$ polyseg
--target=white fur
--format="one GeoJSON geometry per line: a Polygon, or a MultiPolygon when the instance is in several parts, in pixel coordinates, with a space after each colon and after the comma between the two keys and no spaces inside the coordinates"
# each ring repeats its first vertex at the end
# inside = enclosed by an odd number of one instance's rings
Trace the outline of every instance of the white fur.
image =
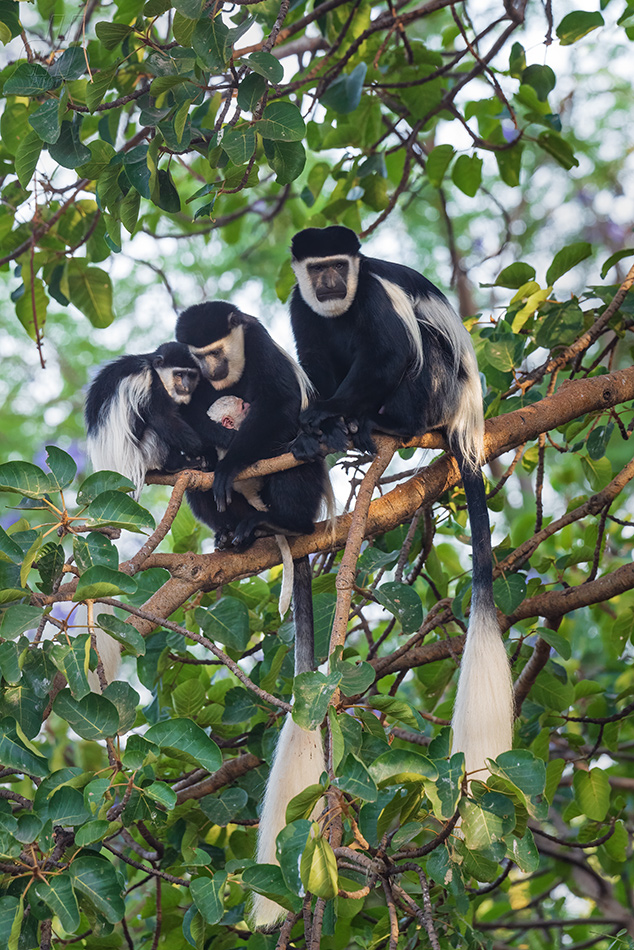
{"type": "Polygon", "coordinates": [[[416,308],[418,302],[413,300],[402,287],[385,278],[372,274],[381,283],[391,302],[397,316],[402,320],[415,355],[415,361],[412,371],[416,375],[422,370],[424,357],[422,341],[418,324],[416,308]]]}
{"type": "MultiPolygon", "coordinates": [[[[286,809],[291,800],[312,784],[318,784],[325,767],[323,744],[320,730],[305,731],[295,723],[291,716],[287,715],[279,737],[263,801],[259,824],[256,860],[259,864],[278,864],[276,852],[276,837],[286,825],[286,809]]],[[[254,929],[271,930],[289,912],[273,901],[255,893],[249,915],[250,921],[254,929]]],[[[322,810],[319,802],[313,813],[313,817],[322,810]]]]}
{"type": "Polygon", "coordinates": [[[287,538],[283,535],[277,534],[276,539],[279,547],[283,565],[282,584],[278,604],[279,613],[281,618],[285,616],[290,607],[292,593],[294,574],[294,565],[290,548],[287,538]]]}
{"type": "Polygon", "coordinates": [[[453,715],[453,752],[464,751],[466,768],[470,778],[484,779],[488,773],[486,758],[494,758],[512,748],[513,730],[513,693],[510,667],[494,611],[473,605],[471,611],[465,647],[462,656],[458,686],[453,715]]]}
{"type": "Polygon", "coordinates": [[[166,457],[165,450],[152,430],[146,431],[140,443],[135,437],[132,428],[135,415],[140,416],[142,407],[148,403],[151,391],[151,371],[148,366],[143,371],[125,378],[119,384],[115,397],[109,404],[105,415],[100,418],[97,432],[87,437],[88,452],[94,471],[105,470],[115,471],[131,479],[136,487],[133,497],[138,500],[144,483],[147,470],[161,467],[166,457]]]}
{"type": "Polygon", "coordinates": [[[315,389],[313,385],[305,372],[298,362],[294,359],[277,343],[273,341],[275,345],[282,355],[290,362],[299,387],[301,400],[300,405],[302,411],[307,408],[311,398],[315,393],[315,389]]]}
{"type": "Polygon", "coordinates": [[[316,313],[325,317],[338,317],[345,313],[350,307],[356,294],[360,263],[358,255],[337,254],[331,256],[307,257],[300,261],[293,260],[292,265],[301,295],[307,305],[316,313]],[[345,297],[339,300],[334,300],[319,301],[314,291],[313,283],[308,270],[309,265],[317,263],[321,265],[338,261],[346,261],[349,266],[347,280],[347,293],[345,297]]]}
{"type": "Polygon", "coordinates": [[[467,378],[462,384],[459,403],[457,409],[451,419],[446,422],[450,438],[456,436],[464,458],[474,470],[478,468],[484,463],[484,420],[482,398],[482,392],[476,359],[471,345],[462,355],[463,365],[467,373],[467,378]]]}

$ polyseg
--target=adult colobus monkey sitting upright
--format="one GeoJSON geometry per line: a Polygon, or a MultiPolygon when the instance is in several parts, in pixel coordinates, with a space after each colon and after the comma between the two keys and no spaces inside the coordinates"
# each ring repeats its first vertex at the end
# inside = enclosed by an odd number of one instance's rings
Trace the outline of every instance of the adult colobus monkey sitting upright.
{"type": "Polygon", "coordinates": [[[138,500],[148,471],[154,469],[178,470],[187,466],[200,467],[194,459],[201,452],[202,444],[198,434],[184,419],[183,413],[199,383],[200,373],[187,347],[171,341],[149,354],[123,356],[103,366],[90,385],[85,406],[88,452],[94,470],[114,470],[131,479],[135,485],[134,498],[138,500]]]}
{"type": "Polygon", "coordinates": [[[363,256],[356,234],[345,227],[333,226],[323,229],[309,228],[295,235],[292,244],[293,266],[297,281],[291,300],[291,318],[300,362],[317,391],[317,399],[301,414],[302,432],[293,449],[298,458],[315,457],[341,418],[356,435],[352,439],[359,448],[367,449],[372,428],[407,438],[442,427],[462,474],[471,527],[473,556],[472,605],[453,718],[454,751],[464,751],[468,773],[486,768],[486,761],[511,748],[513,715],[512,680],[496,614],[492,590],[492,560],[489,520],[481,471],[484,426],[481,389],[475,353],[468,333],[442,293],[428,280],[409,267],[363,256]]]}

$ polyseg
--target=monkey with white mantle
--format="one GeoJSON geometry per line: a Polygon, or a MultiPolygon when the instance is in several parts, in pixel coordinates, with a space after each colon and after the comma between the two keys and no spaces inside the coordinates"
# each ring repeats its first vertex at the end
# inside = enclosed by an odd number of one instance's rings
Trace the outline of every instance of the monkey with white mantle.
{"type": "Polygon", "coordinates": [[[332,445],[330,434],[342,426],[353,434],[353,443],[363,451],[374,450],[371,435],[373,429],[407,439],[434,429],[443,430],[460,469],[467,501],[472,538],[473,568],[471,609],[453,716],[454,751],[463,751],[468,774],[487,769],[487,760],[513,747],[513,696],[510,669],[497,618],[492,589],[492,556],[489,520],[481,468],[484,457],[484,423],[481,386],[472,342],[460,319],[441,292],[423,276],[409,267],[363,256],[357,235],[346,227],[332,226],[322,229],[308,228],[293,236],[292,265],[297,281],[291,300],[291,319],[300,363],[318,394],[301,416],[302,432],[291,449],[298,458],[315,458],[332,445]]]}

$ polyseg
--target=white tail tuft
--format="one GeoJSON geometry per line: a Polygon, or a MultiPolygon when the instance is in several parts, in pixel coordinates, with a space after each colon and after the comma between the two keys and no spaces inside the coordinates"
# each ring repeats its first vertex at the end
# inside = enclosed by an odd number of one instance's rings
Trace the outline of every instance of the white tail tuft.
{"type": "Polygon", "coordinates": [[[289,544],[287,538],[283,535],[276,535],[276,539],[281,555],[283,568],[282,581],[278,604],[279,616],[283,619],[290,607],[293,586],[294,572],[294,566],[289,544]]]}
{"type": "MultiPolygon", "coordinates": [[[[260,864],[278,864],[276,853],[276,837],[286,825],[286,810],[290,801],[312,784],[318,784],[325,767],[323,744],[320,730],[305,731],[288,715],[280,733],[263,801],[259,825],[256,861],[260,864]]],[[[255,893],[249,913],[250,922],[254,929],[270,931],[289,913],[274,901],[255,893]]],[[[322,810],[319,804],[315,811],[322,810]]]]}
{"type": "MultiPolygon", "coordinates": [[[[453,752],[464,751],[467,774],[487,769],[486,758],[493,759],[512,748],[513,728],[513,698],[512,681],[509,664],[494,610],[473,605],[471,613],[465,647],[463,652],[453,718],[453,752]]],[[[483,774],[474,777],[484,778],[483,774]]]]}

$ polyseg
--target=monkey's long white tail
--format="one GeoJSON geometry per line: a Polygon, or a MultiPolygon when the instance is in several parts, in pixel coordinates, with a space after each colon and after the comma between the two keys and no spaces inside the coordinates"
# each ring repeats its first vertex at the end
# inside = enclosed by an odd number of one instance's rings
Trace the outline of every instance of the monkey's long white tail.
{"type": "Polygon", "coordinates": [[[294,577],[294,565],[288,541],[284,535],[276,535],[276,540],[280,551],[283,569],[281,590],[279,595],[278,608],[280,616],[283,619],[290,607],[292,594],[294,577]]]}
{"type": "MultiPolygon", "coordinates": [[[[493,758],[512,748],[513,728],[513,690],[509,664],[494,608],[475,603],[472,607],[465,646],[461,661],[459,680],[453,715],[453,752],[464,751],[466,771],[471,773],[487,769],[486,758],[493,758]]],[[[469,777],[484,778],[484,772],[480,773],[469,777]]]]}
{"type": "MultiPolygon", "coordinates": [[[[279,737],[263,801],[259,825],[256,859],[259,864],[278,864],[276,853],[276,837],[286,824],[286,808],[291,800],[310,785],[318,783],[325,766],[323,744],[320,730],[305,731],[294,722],[288,714],[279,737]]],[[[255,893],[249,916],[253,928],[266,931],[274,929],[279,922],[288,912],[275,902],[255,893]]]]}

